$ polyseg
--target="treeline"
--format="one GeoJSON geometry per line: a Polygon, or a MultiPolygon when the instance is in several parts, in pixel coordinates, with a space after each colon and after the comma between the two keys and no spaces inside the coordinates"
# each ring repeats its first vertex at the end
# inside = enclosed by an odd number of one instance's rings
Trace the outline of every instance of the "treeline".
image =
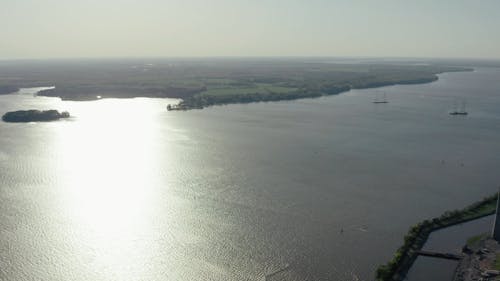
{"type": "Polygon", "coordinates": [[[404,243],[395,253],[393,259],[386,264],[379,266],[376,272],[376,281],[398,281],[403,279],[417,257],[416,252],[422,248],[427,240],[431,232],[436,230],[472,220],[485,216],[493,214],[495,211],[497,200],[497,193],[471,205],[461,210],[448,211],[439,217],[431,220],[426,220],[411,227],[404,238],[404,243]]]}
{"type": "Polygon", "coordinates": [[[394,80],[369,81],[360,81],[352,86],[354,87],[352,88],[359,89],[371,88],[389,86],[397,84],[405,85],[418,84],[429,83],[438,80],[438,77],[435,75],[431,75],[433,76],[408,79],[394,80]]]}
{"type": "Polygon", "coordinates": [[[338,87],[330,87],[322,91],[304,91],[300,90],[283,93],[271,92],[262,92],[238,94],[216,95],[207,95],[199,94],[185,99],[179,103],[179,107],[193,108],[197,108],[216,105],[242,103],[263,102],[274,101],[291,100],[305,98],[309,98],[338,94],[350,90],[350,86],[340,86],[338,87]]]}
{"type": "Polygon", "coordinates": [[[161,98],[188,98],[208,89],[205,87],[176,87],[168,86],[162,87],[142,86],[104,85],[79,85],[75,86],[61,85],[63,86],[57,85],[52,89],[42,90],[37,94],[41,96],[59,97],[63,100],[76,100],[80,101],[87,100],[96,100],[99,95],[102,98],[131,98],[138,97],[161,98]]]}

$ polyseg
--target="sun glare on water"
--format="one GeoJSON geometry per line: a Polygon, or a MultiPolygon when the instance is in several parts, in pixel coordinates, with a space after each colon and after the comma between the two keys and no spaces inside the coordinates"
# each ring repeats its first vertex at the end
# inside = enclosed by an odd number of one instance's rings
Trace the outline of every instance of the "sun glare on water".
{"type": "Polygon", "coordinates": [[[149,253],[141,243],[143,237],[151,234],[147,233],[149,221],[156,185],[152,182],[158,155],[154,153],[157,135],[154,120],[157,105],[141,99],[133,100],[102,100],[89,103],[71,104],[71,114],[76,118],[74,122],[68,121],[61,127],[56,141],[59,153],[56,161],[60,172],[60,187],[63,195],[63,208],[74,227],[81,229],[85,236],[78,239],[86,242],[86,247],[97,253],[95,258],[98,263],[112,268],[111,272],[119,273],[123,265],[140,264],[139,260],[149,253]],[[134,261],[127,259],[139,259],[134,261]]]}

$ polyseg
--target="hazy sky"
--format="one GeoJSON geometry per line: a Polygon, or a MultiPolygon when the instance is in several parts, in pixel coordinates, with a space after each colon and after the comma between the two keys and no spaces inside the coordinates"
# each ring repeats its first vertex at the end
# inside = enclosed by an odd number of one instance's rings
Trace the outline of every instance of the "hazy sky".
{"type": "Polygon", "coordinates": [[[165,57],[190,56],[376,56],[407,57],[486,57],[500,58],[500,0],[356,0],[129,0],[0,0],[0,59],[19,58],[98,57],[160,56],[165,57]]]}

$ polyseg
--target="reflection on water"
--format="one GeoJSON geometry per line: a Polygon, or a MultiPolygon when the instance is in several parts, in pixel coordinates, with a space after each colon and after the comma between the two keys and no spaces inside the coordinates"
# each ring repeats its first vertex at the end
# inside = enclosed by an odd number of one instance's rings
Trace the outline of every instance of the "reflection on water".
{"type": "Polygon", "coordinates": [[[86,231],[76,234],[88,236],[81,238],[90,240],[88,246],[98,251],[96,263],[106,265],[116,274],[124,273],[119,280],[134,279],[126,276],[125,267],[136,264],[142,264],[145,255],[152,251],[141,242],[151,229],[151,212],[150,207],[154,205],[154,189],[158,187],[154,182],[154,170],[160,165],[159,154],[154,151],[157,134],[152,116],[152,105],[146,101],[104,100],[95,103],[92,107],[76,104],[72,105],[70,110],[79,120],[62,125],[56,133],[54,144],[57,148],[57,163],[60,176],[59,184],[64,205],[63,211],[67,213],[68,220],[86,231]]]}
{"type": "Polygon", "coordinates": [[[383,107],[371,103],[378,90],[358,90],[332,97],[294,101],[213,107],[198,111],[167,112],[164,105],[175,102],[158,99],[116,99],[82,102],[61,101],[55,98],[35,97],[28,90],[19,95],[0,96],[0,112],[30,108],[68,110],[74,117],[56,122],[20,124],[0,123],[0,280],[218,280],[263,280],[265,276],[286,267],[274,280],[371,280],[376,266],[387,261],[399,245],[409,226],[424,219],[437,216],[446,210],[460,208],[491,193],[497,185],[500,155],[496,154],[500,140],[499,105],[500,71],[480,68],[477,72],[445,74],[434,84],[387,87],[386,92],[391,102],[383,107]],[[469,117],[453,118],[447,113],[455,97],[469,97],[473,91],[475,97],[468,100],[469,117]]]}
{"type": "Polygon", "coordinates": [[[436,258],[424,257],[418,257],[414,263],[407,276],[406,281],[427,281],[431,280],[448,281],[452,281],[455,270],[458,264],[457,261],[436,258]]]}

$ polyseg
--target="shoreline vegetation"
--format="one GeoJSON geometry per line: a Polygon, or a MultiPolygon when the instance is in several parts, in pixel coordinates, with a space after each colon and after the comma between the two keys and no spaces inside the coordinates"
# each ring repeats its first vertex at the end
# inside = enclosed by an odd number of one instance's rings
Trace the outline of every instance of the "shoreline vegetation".
{"type": "Polygon", "coordinates": [[[21,110],[15,111],[5,113],[2,117],[2,120],[5,122],[17,123],[28,122],[45,122],[58,120],[62,118],[69,118],[70,116],[69,112],[66,111],[60,112],[56,110],[45,110],[43,111],[39,110],[21,110]]]}
{"type": "Polygon", "coordinates": [[[376,272],[376,281],[400,281],[404,279],[410,268],[413,264],[417,257],[417,251],[422,249],[430,234],[434,231],[473,220],[490,215],[495,213],[497,201],[497,193],[481,200],[460,210],[448,211],[439,217],[423,221],[411,227],[405,236],[403,245],[396,251],[392,259],[386,264],[379,266],[376,272]]]}
{"type": "Polygon", "coordinates": [[[386,82],[378,82],[361,86],[343,85],[333,85],[326,88],[310,90],[306,89],[301,89],[285,92],[277,92],[269,91],[249,93],[237,93],[237,91],[231,94],[220,95],[216,94],[207,94],[201,93],[185,99],[180,102],[176,105],[169,105],[171,110],[179,110],[202,109],[205,107],[216,105],[241,104],[259,102],[266,102],[292,100],[307,98],[315,98],[324,96],[335,95],[355,89],[363,89],[406,84],[419,84],[430,83],[438,80],[438,76],[434,76],[426,78],[420,78],[413,80],[406,80],[386,82]]]}
{"type": "Polygon", "coordinates": [[[58,97],[64,100],[83,101],[110,98],[129,98],[140,97],[181,99],[177,105],[170,105],[170,110],[183,110],[196,109],[216,105],[289,100],[334,95],[354,89],[372,88],[400,84],[412,84],[429,83],[437,80],[439,73],[474,70],[467,67],[450,66],[437,62],[430,63],[402,62],[386,62],[382,61],[366,62],[358,61],[349,63],[344,60],[295,58],[283,59],[182,59],[123,60],[32,62],[13,66],[0,64],[0,94],[12,93],[21,88],[55,85],[55,88],[39,91],[40,96],[58,97]]]}

